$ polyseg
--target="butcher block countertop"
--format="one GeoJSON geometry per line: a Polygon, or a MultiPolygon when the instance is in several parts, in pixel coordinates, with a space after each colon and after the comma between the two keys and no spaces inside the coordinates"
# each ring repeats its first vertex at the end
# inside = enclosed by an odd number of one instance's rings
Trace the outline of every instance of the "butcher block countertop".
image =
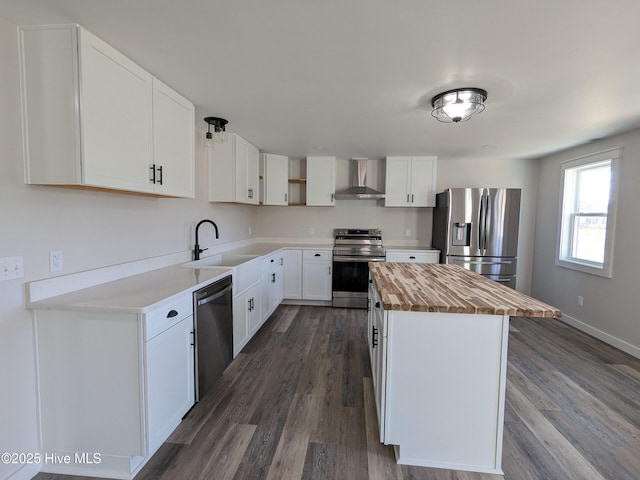
{"type": "Polygon", "coordinates": [[[369,266],[372,277],[379,292],[385,310],[500,315],[557,318],[563,315],[560,310],[477,274],[452,264],[427,264],[370,262],[369,266]]]}

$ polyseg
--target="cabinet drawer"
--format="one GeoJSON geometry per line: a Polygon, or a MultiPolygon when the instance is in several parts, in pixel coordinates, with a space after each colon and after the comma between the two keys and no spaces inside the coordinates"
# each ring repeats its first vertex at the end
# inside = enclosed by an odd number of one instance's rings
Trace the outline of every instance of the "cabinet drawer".
{"type": "Polygon", "coordinates": [[[393,251],[387,250],[386,257],[387,262],[421,263],[439,263],[439,253],[433,251],[429,252],[421,251],[393,251]]]}
{"type": "Polygon", "coordinates": [[[283,259],[283,252],[277,252],[264,257],[263,256],[262,263],[262,271],[268,270],[274,266],[283,264],[282,257],[283,259]]]}
{"type": "Polygon", "coordinates": [[[332,250],[308,250],[304,249],[303,252],[303,260],[321,260],[332,261],[332,250]]]}
{"type": "Polygon", "coordinates": [[[193,314],[193,304],[192,295],[189,294],[171,302],[167,302],[151,312],[145,314],[145,342],[151,339],[179,322],[185,318],[193,314]]]}

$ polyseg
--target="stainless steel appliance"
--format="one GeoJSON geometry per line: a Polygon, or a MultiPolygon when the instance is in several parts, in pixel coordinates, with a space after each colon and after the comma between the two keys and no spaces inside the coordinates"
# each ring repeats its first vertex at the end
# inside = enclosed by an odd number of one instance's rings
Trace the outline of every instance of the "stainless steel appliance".
{"type": "Polygon", "coordinates": [[[382,241],[382,234],[380,229],[334,229],[334,238],[332,278],[332,307],[360,308],[367,309],[369,267],[368,261],[385,261],[385,251],[382,241]]]}
{"type": "Polygon", "coordinates": [[[385,194],[367,186],[367,180],[366,180],[368,165],[368,158],[354,158],[351,160],[352,170],[352,183],[350,187],[340,192],[336,192],[335,198],[340,200],[351,199],[381,199],[385,198],[385,194]]]}
{"type": "Polygon", "coordinates": [[[233,328],[232,293],[232,277],[228,276],[194,292],[195,332],[195,400],[199,401],[221,375],[233,359],[233,328]]]}
{"type": "Polygon", "coordinates": [[[516,287],[518,235],[521,189],[499,188],[452,188],[436,195],[436,206],[433,212],[433,230],[432,245],[441,251],[441,263],[449,263],[456,264],[504,284],[512,288],[516,287]]]}

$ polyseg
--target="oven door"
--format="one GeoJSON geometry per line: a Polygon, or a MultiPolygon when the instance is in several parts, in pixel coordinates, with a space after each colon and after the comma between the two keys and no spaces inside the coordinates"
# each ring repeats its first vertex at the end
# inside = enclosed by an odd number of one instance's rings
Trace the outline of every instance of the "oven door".
{"type": "Polygon", "coordinates": [[[385,261],[382,259],[366,257],[350,256],[333,257],[332,282],[332,303],[333,307],[358,308],[367,309],[368,284],[369,274],[368,261],[385,261]]]}

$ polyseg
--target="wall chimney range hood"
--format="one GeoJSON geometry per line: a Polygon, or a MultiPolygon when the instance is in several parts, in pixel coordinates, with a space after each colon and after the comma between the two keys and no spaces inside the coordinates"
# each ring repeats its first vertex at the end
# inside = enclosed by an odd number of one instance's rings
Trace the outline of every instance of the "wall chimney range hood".
{"type": "Polygon", "coordinates": [[[368,158],[351,158],[351,165],[352,172],[351,181],[351,186],[345,190],[336,193],[335,198],[341,200],[352,199],[381,199],[385,198],[385,194],[371,188],[366,185],[366,178],[368,158]]]}

